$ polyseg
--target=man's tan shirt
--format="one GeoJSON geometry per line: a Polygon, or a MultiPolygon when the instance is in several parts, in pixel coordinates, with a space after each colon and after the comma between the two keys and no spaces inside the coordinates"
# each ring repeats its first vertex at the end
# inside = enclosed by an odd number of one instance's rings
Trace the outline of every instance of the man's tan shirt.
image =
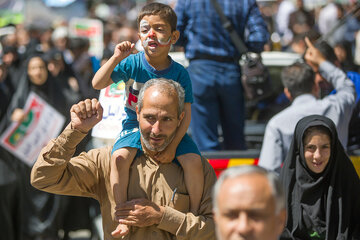
{"type": "MultiPolygon", "coordinates": [[[[215,228],[212,213],[211,191],[216,179],[214,171],[209,163],[203,158],[204,188],[198,217],[189,212],[189,196],[186,189],[182,167],[175,163],[165,164],[159,164],[142,154],[135,158],[131,166],[128,191],[128,199],[145,198],[157,204],[165,207],[165,212],[159,224],[146,227],[131,227],[130,232],[124,239],[152,239],[156,240],[167,239],[215,239],[215,228]]],[[[87,153],[83,152],[78,156],[72,157],[78,144],[86,135],[76,130],[72,130],[69,124],[59,137],[49,142],[47,146],[43,148],[32,170],[31,177],[31,182],[33,186],[41,190],[56,194],[70,195],[74,196],[91,197],[99,201],[101,210],[105,240],[113,239],[110,233],[116,228],[117,224],[114,220],[113,211],[115,204],[110,184],[110,174],[111,146],[91,150],[87,153]]]]}

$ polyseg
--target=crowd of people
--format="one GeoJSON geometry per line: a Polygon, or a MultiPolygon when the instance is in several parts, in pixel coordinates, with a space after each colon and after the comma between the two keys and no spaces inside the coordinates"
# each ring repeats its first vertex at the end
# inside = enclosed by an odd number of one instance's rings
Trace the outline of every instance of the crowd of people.
{"type": "MultiPolygon", "coordinates": [[[[99,19],[104,24],[102,58],[90,54],[91,39],[71,36],[67,21],[42,24],[36,22],[6,25],[6,34],[0,35],[0,133],[4,133],[13,123],[21,123],[26,119],[25,103],[31,93],[35,93],[65,117],[64,131],[44,147],[33,167],[29,166],[0,145],[0,193],[1,224],[2,236],[7,239],[42,240],[68,239],[70,231],[84,228],[91,229],[96,239],[92,221],[94,216],[101,214],[105,238],[144,239],[230,239],[235,236],[251,237],[258,239],[360,239],[360,225],[356,218],[360,213],[360,181],[347,153],[360,147],[360,133],[357,127],[360,123],[360,82],[357,35],[360,28],[360,6],[355,0],[342,4],[332,2],[307,8],[306,1],[277,0],[272,3],[250,0],[226,0],[219,4],[227,18],[231,27],[223,23],[212,1],[178,1],[154,1],[130,1],[121,5],[119,11],[103,14],[99,9],[105,5],[94,2],[88,6],[89,17],[99,19]],[[264,51],[286,51],[301,54],[299,61],[284,68],[280,76],[285,92],[256,103],[259,106],[279,104],[279,111],[269,116],[260,153],[259,166],[230,168],[217,180],[212,168],[200,152],[210,151],[247,149],[244,130],[248,112],[241,82],[241,68],[238,63],[241,56],[231,35],[231,30],[235,30],[249,51],[257,53],[264,51]],[[98,100],[100,89],[123,80],[126,85],[125,118],[122,130],[114,145],[90,149],[92,137],[88,133],[102,118],[103,108],[98,100]],[[183,51],[190,64],[186,69],[168,56],[170,51],[183,51]],[[132,14],[135,9],[139,13],[136,19],[132,14]]],[[[117,6],[109,0],[108,6],[117,6]]]]}

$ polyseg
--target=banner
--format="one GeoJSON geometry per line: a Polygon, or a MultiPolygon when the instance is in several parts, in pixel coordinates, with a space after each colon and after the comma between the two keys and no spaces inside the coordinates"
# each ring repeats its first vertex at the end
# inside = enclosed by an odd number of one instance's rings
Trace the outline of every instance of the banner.
{"type": "Polygon", "coordinates": [[[44,100],[31,91],[24,107],[25,119],[20,123],[14,123],[0,136],[0,144],[7,150],[30,166],[32,166],[41,150],[51,139],[57,137],[62,129],[65,122],[65,117],[58,112],[51,106],[47,104],[44,100]]]}
{"type": "Polygon", "coordinates": [[[89,51],[90,54],[97,57],[99,59],[103,58],[102,57],[103,51],[103,25],[101,21],[96,19],[80,18],[72,18],[69,23],[69,33],[71,37],[79,37],[88,38],[90,42],[90,46],[89,51]]]}
{"type": "Polygon", "coordinates": [[[125,100],[125,82],[121,81],[117,83],[114,83],[106,88],[101,90],[100,93],[99,100],[103,108],[103,119],[93,128],[92,132],[92,136],[105,139],[114,139],[118,136],[122,129],[122,120],[127,116],[124,110],[125,100]]]}

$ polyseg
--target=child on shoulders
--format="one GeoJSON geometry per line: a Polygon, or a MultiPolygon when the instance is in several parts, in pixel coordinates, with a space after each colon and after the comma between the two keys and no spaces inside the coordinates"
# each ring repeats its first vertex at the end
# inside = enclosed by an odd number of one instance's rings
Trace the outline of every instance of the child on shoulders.
{"type": "MultiPolygon", "coordinates": [[[[200,152],[196,145],[186,133],[191,120],[192,87],[189,76],[185,68],[178,63],[174,62],[168,54],[172,44],[175,44],[179,37],[179,33],[176,29],[177,19],[176,14],[170,6],[159,3],[151,3],[143,7],[137,18],[139,36],[145,52],[131,54],[136,44],[126,41],[116,45],[113,56],[100,68],[93,78],[92,82],[94,89],[101,89],[121,80],[126,81],[126,103],[125,107],[126,119],[122,122],[123,128],[113,148],[111,160],[111,166],[110,181],[116,206],[127,201],[127,191],[130,166],[139,148],[139,134],[136,134],[139,126],[136,113],[136,107],[139,91],[147,80],[160,78],[171,79],[179,83],[185,90],[184,116],[173,139],[160,154],[155,157],[157,161],[163,163],[170,163],[176,158],[184,170],[185,182],[190,199],[190,211],[196,215],[200,204],[204,182],[200,152]]],[[[116,237],[125,236],[129,231],[129,226],[120,223],[112,235],[116,237]]],[[[162,138],[154,135],[151,141],[161,144],[162,138]]]]}

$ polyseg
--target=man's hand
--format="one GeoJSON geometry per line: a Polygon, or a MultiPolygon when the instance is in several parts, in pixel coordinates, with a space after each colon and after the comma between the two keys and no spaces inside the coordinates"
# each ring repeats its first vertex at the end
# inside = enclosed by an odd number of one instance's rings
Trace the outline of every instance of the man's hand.
{"type": "Polygon", "coordinates": [[[93,100],[87,99],[85,100],[73,105],[70,110],[72,128],[76,129],[84,133],[86,133],[94,127],[97,123],[101,121],[103,113],[103,109],[100,103],[97,99],[91,99],[93,100]]]}
{"type": "Polygon", "coordinates": [[[113,57],[119,61],[121,61],[130,55],[133,51],[135,47],[135,44],[130,42],[131,41],[125,41],[120,43],[115,46],[114,53],[113,57]]]}
{"type": "Polygon", "coordinates": [[[305,42],[308,48],[307,49],[304,57],[307,63],[308,64],[312,67],[315,72],[317,72],[320,64],[325,61],[326,61],[326,59],[318,49],[316,48],[315,47],[307,37],[305,37],[305,42]]]}
{"type": "Polygon", "coordinates": [[[128,201],[117,206],[115,209],[116,210],[115,215],[116,220],[121,224],[125,224],[131,226],[143,227],[150,226],[155,224],[159,224],[162,217],[164,213],[164,207],[158,205],[146,199],[133,199],[135,200],[128,201]]]}

